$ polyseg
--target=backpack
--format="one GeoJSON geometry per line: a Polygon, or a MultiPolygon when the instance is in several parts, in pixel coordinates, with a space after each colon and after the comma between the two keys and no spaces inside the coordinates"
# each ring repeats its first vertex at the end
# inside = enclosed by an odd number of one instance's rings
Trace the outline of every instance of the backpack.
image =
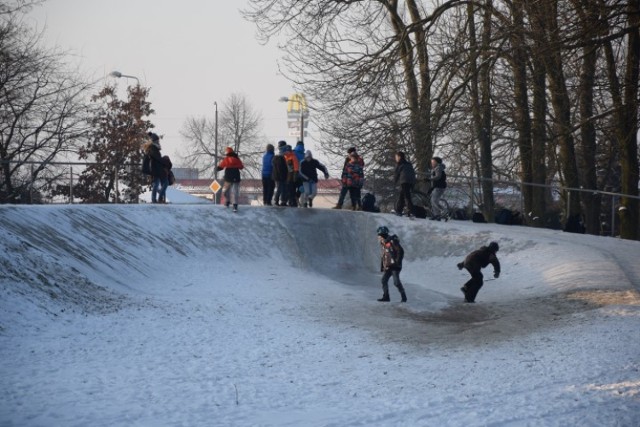
{"type": "Polygon", "coordinates": [[[486,223],[486,220],[482,212],[474,212],[472,217],[472,221],[475,223],[486,223]]]}
{"type": "Polygon", "coordinates": [[[151,175],[151,158],[149,155],[145,154],[143,158],[142,165],[142,173],[146,175],[151,175]]]}
{"type": "Polygon", "coordinates": [[[368,212],[376,212],[376,208],[375,205],[376,199],[374,194],[368,192],[363,196],[362,201],[362,210],[368,212]]]}
{"type": "Polygon", "coordinates": [[[169,169],[168,175],[168,179],[169,185],[171,185],[175,184],[175,180],[176,181],[174,173],[170,170],[169,169]]]}
{"type": "Polygon", "coordinates": [[[383,261],[383,265],[388,268],[393,267],[400,269],[402,268],[402,263],[404,255],[404,250],[397,236],[393,235],[385,242],[384,246],[383,261]]]}

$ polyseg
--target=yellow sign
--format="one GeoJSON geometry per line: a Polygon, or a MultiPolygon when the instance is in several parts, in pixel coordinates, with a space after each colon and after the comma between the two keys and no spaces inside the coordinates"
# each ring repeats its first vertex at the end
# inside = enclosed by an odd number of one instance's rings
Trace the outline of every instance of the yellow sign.
{"type": "Polygon", "coordinates": [[[215,194],[221,189],[221,185],[214,179],[214,180],[210,185],[209,187],[214,194],[215,194]]]}

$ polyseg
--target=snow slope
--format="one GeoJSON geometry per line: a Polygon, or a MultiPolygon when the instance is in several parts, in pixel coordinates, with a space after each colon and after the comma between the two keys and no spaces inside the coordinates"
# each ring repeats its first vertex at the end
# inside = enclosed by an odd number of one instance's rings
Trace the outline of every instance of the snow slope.
{"type": "Polygon", "coordinates": [[[417,426],[536,425],[636,426],[640,424],[640,298],[637,291],[640,281],[640,243],[536,229],[454,221],[448,223],[406,219],[383,214],[307,209],[243,207],[237,215],[217,205],[133,205],[129,206],[0,206],[0,426],[417,426]],[[392,303],[380,303],[379,249],[374,229],[384,224],[400,237],[407,252],[402,277],[410,301],[403,305],[392,286],[392,303]],[[468,276],[454,267],[468,252],[494,239],[500,243],[501,278],[485,282],[475,304],[463,304],[460,288],[468,276]]]}

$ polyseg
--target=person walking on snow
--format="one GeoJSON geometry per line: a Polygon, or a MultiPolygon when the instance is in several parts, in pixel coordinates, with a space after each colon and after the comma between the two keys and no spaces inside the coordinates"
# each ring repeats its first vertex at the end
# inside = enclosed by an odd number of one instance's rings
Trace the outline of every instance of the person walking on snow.
{"type": "Polygon", "coordinates": [[[500,274],[500,264],[496,254],[499,249],[498,242],[492,242],[487,246],[483,246],[479,249],[470,253],[463,262],[456,264],[459,270],[466,268],[472,277],[461,289],[465,297],[465,302],[470,303],[474,303],[478,292],[483,285],[483,276],[481,270],[491,264],[494,269],[494,278],[498,278],[500,274]]]}
{"type": "Polygon", "coordinates": [[[237,212],[238,208],[239,191],[241,178],[240,175],[240,170],[245,167],[232,147],[228,147],[224,150],[226,156],[217,167],[218,170],[224,170],[224,178],[223,193],[225,200],[225,206],[228,208],[231,202],[233,205],[233,212],[237,212]]]}
{"type": "Polygon", "coordinates": [[[389,230],[386,226],[379,226],[377,230],[378,239],[382,248],[381,265],[381,271],[383,275],[381,280],[383,292],[383,296],[377,300],[383,302],[389,302],[390,300],[388,285],[389,279],[393,277],[394,284],[400,293],[402,303],[407,301],[405,290],[400,280],[400,273],[402,269],[402,262],[404,255],[404,251],[396,235],[390,235],[389,230]]]}
{"type": "MultiPolygon", "coordinates": [[[[441,218],[448,213],[444,211],[440,205],[440,201],[447,186],[446,180],[445,165],[440,157],[433,157],[431,160],[431,170],[430,177],[426,179],[431,182],[431,201],[432,215],[429,219],[440,221],[441,218]]],[[[446,216],[445,220],[449,218],[446,216]]]]}
{"type": "Polygon", "coordinates": [[[275,188],[275,182],[272,176],[273,174],[273,163],[274,153],[275,147],[271,144],[267,144],[265,152],[263,156],[262,173],[263,197],[263,205],[267,206],[271,206],[275,188]]]}
{"type": "Polygon", "coordinates": [[[329,176],[327,168],[315,158],[313,158],[311,150],[306,150],[304,159],[300,164],[300,176],[303,182],[304,192],[302,193],[303,207],[312,207],[313,199],[317,195],[318,170],[322,171],[326,180],[329,176]]]}
{"type": "Polygon", "coordinates": [[[407,216],[411,218],[415,215],[413,215],[414,207],[412,201],[411,194],[416,181],[415,171],[412,164],[406,160],[405,153],[399,150],[395,155],[396,166],[394,174],[394,182],[399,188],[400,192],[398,200],[396,204],[396,214],[402,217],[404,208],[406,202],[407,210],[407,216]]]}

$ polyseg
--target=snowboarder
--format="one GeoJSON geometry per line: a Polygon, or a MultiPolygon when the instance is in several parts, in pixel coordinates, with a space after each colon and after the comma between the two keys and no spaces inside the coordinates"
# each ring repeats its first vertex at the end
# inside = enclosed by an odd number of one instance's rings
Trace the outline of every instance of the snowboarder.
{"type": "Polygon", "coordinates": [[[383,292],[383,296],[377,300],[383,302],[389,302],[390,300],[388,285],[389,278],[393,276],[394,284],[400,293],[401,297],[401,302],[406,302],[407,298],[404,288],[400,280],[400,273],[402,269],[402,262],[404,255],[404,251],[397,236],[389,234],[389,229],[385,226],[381,226],[377,228],[377,234],[382,248],[381,265],[381,271],[383,275],[381,280],[383,292]]]}
{"type": "Polygon", "coordinates": [[[481,269],[492,263],[494,270],[494,278],[498,278],[500,274],[500,264],[496,254],[499,249],[498,242],[492,242],[487,246],[483,246],[479,249],[470,253],[463,262],[456,264],[459,270],[466,268],[472,277],[461,289],[465,297],[465,302],[469,303],[473,303],[479,290],[483,285],[483,277],[481,269]]]}

